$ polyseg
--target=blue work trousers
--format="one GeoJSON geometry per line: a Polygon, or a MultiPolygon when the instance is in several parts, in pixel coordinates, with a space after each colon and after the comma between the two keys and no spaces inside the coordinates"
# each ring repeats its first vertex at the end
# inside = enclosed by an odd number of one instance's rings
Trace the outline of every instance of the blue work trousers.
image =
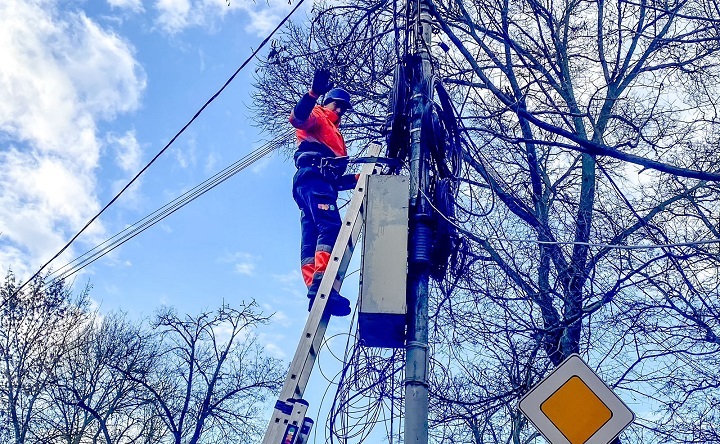
{"type": "MultiPolygon", "coordinates": [[[[325,179],[322,175],[309,172],[301,169],[295,177],[293,189],[293,196],[301,212],[301,266],[312,264],[321,265],[316,263],[317,253],[325,253],[329,256],[339,233],[342,223],[337,205],[338,192],[334,184],[325,179]]],[[[314,272],[323,272],[325,263],[320,266],[315,268],[314,272]]]]}

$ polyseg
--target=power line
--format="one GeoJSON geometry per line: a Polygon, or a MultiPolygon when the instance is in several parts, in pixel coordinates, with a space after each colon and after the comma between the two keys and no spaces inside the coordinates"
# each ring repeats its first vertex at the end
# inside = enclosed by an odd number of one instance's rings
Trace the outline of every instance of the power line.
{"type": "MultiPolygon", "coordinates": [[[[710,239],[688,242],[661,244],[635,245],[630,245],[610,244],[586,242],[570,241],[543,241],[535,239],[519,239],[499,237],[484,237],[483,240],[516,243],[527,243],[541,245],[566,245],[571,246],[578,245],[591,247],[616,249],[625,250],[643,250],[661,248],[691,247],[695,246],[720,243],[720,239],[710,239]]],[[[430,203],[432,209],[450,224],[474,240],[481,238],[468,231],[449,218],[434,205],[430,203]]],[[[423,193],[428,200],[431,199],[424,193],[423,193]]]]}
{"type": "MultiPolygon", "coordinates": [[[[608,180],[614,189],[621,198],[628,208],[639,221],[647,233],[650,238],[656,238],[655,234],[653,233],[648,224],[638,213],[632,204],[606,170],[602,165],[598,163],[599,169],[608,180]]],[[[666,341],[654,336],[653,332],[648,330],[646,334],[656,341],[657,345],[671,353],[704,376],[711,378],[712,376],[706,373],[704,369],[696,364],[683,354],[683,350],[672,350],[664,344],[666,341]]],[[[693,292],[697,292],[690,283],[678,261],[669,251],[665,250],[665,252],[672,264],[687,283],[689,288],[693,292]]]]}
{"type": "MultiPolygon", "coordinates": [[[[690,242],[670,243],[662,244],[658,243],[646,245],[625,245],[570,241],[544,241],[533,239],[516,239],[500,237],[485,237],[484,240],[491,240],[503,242],[522,243],[528,243],[540,245],[565,245],[572,246],[577,245],[601,248],[608,248],[622,250],[638,250],[689,247],[720,243],[720,239],[706,239],[690,242]]],[[[480,239],[473,234],[459,226],[456,221],[450,220],[445,214],[432,204],[431,198],[425,195],[433,209],[450,224],[470,237],[474,240],[480,239]]],[[[459,130],[464,131],[468,136],[467,140],[472,146],[478,156],[483,157],[481,151],[476,145],[468,129],[464,126],[463,122],[459,119],[459,130]]],[[[633,213],[639,218],[635,210],[620,191],[617,186],[603,169],[602,165],[598,164],[603,173],[605,174],[633,213]]],[[[488,171],[484,172],[493,180],[498,180],[488,171]]],[[[496,192],[490,183],[490,189],[494,198],[496,192]]],[[[457,110],[451,101],[451,105],[456,115],[459,115],[457,110]]],[[[499,176],[496,171],[494,176],[499,176]]],[[[644,221],[640,218],[641,224],[644,221]]]]}
{"type": "Polygon", "coordinates": [[[258,53],[267,43],[272,37],[299,8],[303,4],[304,0],[299,0],[296,5],[280,22],[273,30],[241,65],[228,79],[221,87],[194,115],[150,161],[94,216],[48,261],[40,267],[37,272],[16,289],[16,294],[27,284],[38,276],[51,263],[67,250],[74,241],[97,219],[145,172],[176,140],[225,89],[258,53]]]}
{"type": "Polygon", "coordinates": [[[105,241],[49,274],[53,281],[66,278],[78,272],[152,226],[164,219],[257,161],[263,158],[277,149],[289,140],[292,135],[292,130],[267,143],[201,183],[176,198],[123,230],[105,241]]]}

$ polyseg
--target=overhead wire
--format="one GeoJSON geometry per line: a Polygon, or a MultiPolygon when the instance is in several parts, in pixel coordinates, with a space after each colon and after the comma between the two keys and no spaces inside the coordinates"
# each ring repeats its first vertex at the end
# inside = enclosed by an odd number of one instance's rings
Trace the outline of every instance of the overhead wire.
{"type": "Polygon", "coordinates": [[[292,135],[291,130],[250,153],[232,164],[143,218],[132,224],[113,236],[59,268],[47,274],[54,281],[66,278],[73,275],[136,236],[159,222],[232,177],[249,166],[270,154],[289,141],[292,135]]]}
{"type": "MultiPolygon", "coordinates": [[[[395,391],[400,389],[401,384],[396,384],[396,379],[403,369],[398,354],[402,354],[404,350],[394,350],[391,357],[382,357],[380,352],[369,349],[357,342],[350,348],[346,348],[345,364],[341,373],[337,392],[330,414],[330,443],[336,437],[344,441],[350,438],[360,438],[361,443],[376,425],[384,422],[389,441],[393,442],[395,424],[402,425],[402,409],[398,408],[398,402],[402,403],[402,396],[396,396],[395,391]],[[382,410],[386,412],[384,421],[380,415],[382,410]]],[[[436,145],[435,159],[438,166],[444,168],[444,177],[456,177],[460,172],[459,150],[451,150],[449,157],[439,150],[444,150],[443,135],[439,132],[433,132],[432,140],[427,139],[423,142],[436,145]]],[[[396,102],[403,102],[396,97],[406,85],[401,80],[402,68],[396,72],[389,105],[391,118],[406,113],[407,109],[398,109],[396,102]]],[[[457,135],[453,127],[456,123],[448,121],[448,116],[433,116],[430,111],[442,112],[442,107],[433,104],[425,115],[425,126],[432,123],[433,128],[439,124],[453,136],[457,135]]],[[[406,38],[410,35],[408,28],[415,26],[417,36],[419,23],[411,21],[406,19],[406,38]]],[[[396,130],[404,130],[403,125],[393,125],[392,120],[388,126],[396,130]]],[[[410,2],[406,2],[406,11],[409,16],[410,2]]],[[[409,42],[408,37],[405,42],[406,56],[409,42]]],[[[427,84],[429,89],[434,89],[435,83],[427,84]]],[[[404,153],[397,153],[402,160],[404,153]]],[[[388,143],[389,148],[397,144],[388,143]]],[[[399,56],[398,63],[404,63],[399,56]]],[[[447,97],[443,95],[441,102],[447,97]]]]}
{"type": "MultiPolygon", "coordinates": [[[[403,420],[402,375],[404,371],[403,360],[404,349],[393,349],[387,357],[387,350],[365,347],[358,336],[352,333],[352,322],[349,337],[356,339],[354,344],[346,344],[345,356],[336,394],[329,415],[329,442],[346,442],[350,439],[366,442],[377,425],[383,425],[387,440],[392,444],[399,435],[403,420]]],[[[403,159],[408,153],[401,148],[409,139],[405,108],[408,95],[405,70],[411,43],[411,29],[419,24],[410,18],[412,4],[411,0],[405,3],[405,11],[404,38],[401,55],[398,28],[395,34],[395,49],[398,65],[394,72],[393,85],[388,101],[387,142],[389,157],[398,158],[405,164],[403,159]],[[398,152],[390,152],[394,148],[398,152]]],[[[393,4],[394,11],[399,12],[397,7],[396,0],[393,4]]]]}
{"type": "MultiPolygon", "coordinates": [[[[392,443],[393,428],[387,429],[388,423],[394,425],[401,417],[401,410],[395,405],[403,399],[395,392],[401,388],[396,382],[403,369],[400,355],[405,351],[401,349],[394,350],[389,358],[383,357],[383,350],[365,347],[360,339],[357,331],[358,325],[355,317],[359,311],[359,300],[349,325],[349,331],[324,339],[320,346],[320,352],[325,347],[334,360],[342,363],[341,369],[332,376],[323,369],[325,353],[318,353],[318,364],[321,375],[329,384],[317,409],[318,417],[323,408],[329,389],[332,385],[338,385],[327,416],[325,443],[345,442],[349,439],[358,439],[361,443],[368,438],[377,425],[385,424],[388,437],[392,443]],[[331,339],[347,336],[342,357],[329,348],[331,339]]],[[[314,429],[314,442],[322,442],[318,437],[319,428],[314,429]]]]}
{"type": "Polygon", "coordinates": [[[365,347],[358,341],[353,345],[346,362],[330,414],[330,425],[331,439],[336,438],[343,440],[360,437],[360,442],[367,438],[377,425],[395,421],[398,417],[396,405],[401,397],[396,392],[399,388],[395,381],[403,370],[399,356],[405,350],[399,349],[393,350],[392,355],[386,358],[381,350],[365,347]]]}
{"type": "MultiPolygon", "coordinates": [[[[396,400],[394,396],[395,388],[395,376],[403,367],[393,370],[390,374],[376,380],[368,379],[367,369],[377,369],[371,365],[363,347],[356,344],[350,353],[346,350],[351,356],[345,360],[345,365],[341,371],[337,394],[331,410],[330,429],[330,442],[336,437],[346,440],[351,437],[366,437],[367,429],[371,429],[378,421],[378,410],[383,403],[382,391],[378,393],[374,392],[375,388],[383,386],[383,381],[390,381],[390,420],[389,438],[392,443],[394,418],[400,418],[397,424],[401,424],[401,415],[395,415],[396,400]],[[358,412],[365,425],[352,433],[348,428],[348,421],[358,412]],[[374,400],[366,404],[360,405],[355,402],[360,397],[374,400]],[[342,425],[336,428],[337,416],[341,417],[342,425]],[[348,371],[353,366],[356,371],[348,371]],[[363,361],[364,365],[359,364],[363,361]]],[[[426,139],[425,144],[434,143],[436,147],[434,158],[437,166],[443,170],[444,179],[457,181],[462,173],[460,141],[458,126],[455,118],[454,107],[449,106],[450,99],[446,92],[442,89],[440,99],[442,106],[433,103],[424,115],[426,127],[431,126],[433,130],[438,123],[430,111],[437,111],[444,136],[438,131],[434,133],[433,140],[426,139]],[[451,148],[449,154],[445,153],[445,142],[442,138],[450,136],[451,148]],[[443,111],[451,115],[442,115],[443,111]]],[[[452,189],[457,190],[457,185],[451,186],[447,181],[435,185],[443,200],[445,211],[433,206],[436,211],[455,226],[447,215],[454,217],[451,210],[452,206],[448,201],[452,189]]],[[[391,96],[391,106],[395,103],[395,96],[398,92],[398,78],[396,74],[394,87],[391,96]]],[[[406,111],[392,108],[391,117],[406,111]]],[[[395,354],[390,360],[394,367],[395,354]]],[[[427,86],[431,89],[437,85],[433,84],[427,86]]],[[[428,201],[433,202],[430,197],[424,196],[428,201]]],[[[388,143],[389,148],[395,145],[388,143]]]]}
{"type": "MultiPolygon", "coordinates": [[[[586,242],[566,241],[545,241],[530,239],[516,239],[504,237],[486,237],[485,240],[492,240],[517,243],[530,243],[540,245],[577,245],[602,248],[608,248],[628,250],[636,250],[660,248],[677,248],[720,243],[720,239],[707,239],[690,242],[670,243],[659,243],[644,245],[622,245],[586,242]]],[[[471,145],[475,153],[482,156],[481,149],[476,146],[467,129],[461,119],[458,119],[459,123],[458,130],[466,133],[468,137],[461,140],[464,142],[471,145]]],[[[457,114],[457,110],[450,101],[450,103],[454,110],[457,114]]],[[[434,208],[435,212],[442,213],[438,208],[434,208]]],[[[461,229],[461,227],[455,224],[456,228],[461,229]]],[[[491,193],[494,197],[495,192],[491,193]]],[[[461,206],[457,207],[464,210],[461,206]]],[[[603,170],[606,176],[608,174],[603,170]]],[[[455,223],[449,220],[447,222],[455,223]]],[[[612,184],[612,179],[609,178],[612,184]]]]}
{"type": "MultiPolygon", "coordinates": [[[[669,250],[671,248],[678,248],[720,243],[720,239],[707,239],[688,242],[666,243],[655,242],[654,244],[646,245],[617,245],[600,243],[582,242],[543,241],[530,239],[513,239],[505,237],[486,237],[482,240],[488,241],[513,242],[552,245],[579,245],[591,247],[631,250],[662,249],[672,260],[672,255],[669,250]]],[[[649,235],[653,238],[655,237],[643,219],[638,215],[636,211],[617,185],[600,164],[601,170],[633,213],[648,230],[649,235]]],[[[449,223],[454,225],[458,230],[474,241],[481,241],[474,234],[467,231],[454,221],[447,217],[442,210],[434,206],[431,199],[426,194],[426,197],[434,211],[449,223]]],[[[698,369],[697,365],[689,361],[687,357],[680,355],[680,359],[691,367],[698,369]]],[[[660,340],[650,332],[646,333],[668,351],[672,351],[663,345],[663,341],[660,340]]],[[[481,155],[481,154],[470,137],[468,142],[471,143],[476,152],[481,155]]],[[[673,262],[674,266],[682,272],[679,265],[674,259],[673,262]]],[[[463,127],[463,130],[467,133],[467,129],[463,127]]]]}
{"type": "MultiPolygon", "coordinates": [[[[685,242],[662,244],[632,245],[611,244],[573,241],[544,241],[533,239],[518,239],[503,237],[496,237],[491,236],[487,237],[483,237],[484,240],[493,241],[519,243],[526,243],[540,245],[562,245],[573,246],[575,245],[602,248],[606,248],[626,250],[639,250],[688,247],[703,245],[720,243],[720,239],[709,239],[689,242],[685,242]]],[[[468,235],[472,235],[472,239],[476,240],[481,239],[469,232],[460,225],[448,218],[436,207],[430,202],[431,208],[447,221],[447,223],[453,224],[457,229],[468,235]]],[[[423,192],[423,195],[428,199],[430,198],[423,192]]]]}
{"type": "Polygon", "coordinates": [[[76,239],[112,205],[116,202],[123,193],[134,184],[141,175],[171,146],[200,115],[228,86],[270,40],[275,33],[280,29],[299,8],[303,4],[304,0],[298,0],[294,8],[289,12],[252,53],[228,79],[220,88],[220,89],[209,98],[193,116],[171,139],[123,188],[97,213],[49,260],[42,265],[31,277],[16,289],[15,294],[19,293],[22,288],[41,274],[43,270],[69,248],[76,239]]]}
{"type": "MultiPolygon", "coordinates": [[[[394,47],[396,59],[398,62],[401,60],[400,47],[400,30],[397,24],[394,28],[394,47]]],[[[398,17],[398,0],[393,0],[392,4],[393,10],[393,17],[398,17]]]]}
{"type": "MultiPolygon", "coordinates": [[[[591,247],[624,249],[629,250],[661,248],[675,248],[705,244],[712,244],[720,242],[720,239],[709,239],[692,242],[672,243],[661,244],[657,242],[651,245],[617,245],[587,242],[544,241],[528,239],[516,239],[497,237],[488,237],[484,239],[506,242],[517,242],[552,245],[582,245],[591,247]]],[[[355,395],[351,395],[348,387],[353,378],[357,384],[365,382],[361,393],[370,389],[363,375],[352,376],[348,379],[349,370],[353,360],[361,360],[361,348],[356,344],[347,363],[343,369],[336,399],[343,398],[337,404],[333,403],[333,410],[336,415],[345,414],[346,418],[350,416],[348,410],[355,395]]],[[[433,205],[433,198],[426,195],[424,191],[420,190],[435,212],[448,222],[475,240],[479,239],[463,228],[454,220],[447,216],[446,212],[433,205]]],[[[374,415],[368,414],[370,407],[365,406],[365,420],[376,419],[374,415]]],[[[493,206],[496,192],[490,185],[493,201],[493,206]]],[[[370,381],[371,388],[379,382],[370,381]]],[[[463,125],[463,131],[469,135],[469,131],[463,125]]],[[[479,151],[473,142],[474,150],[479,151]]],[[[347,439],[349,437],[346,433],[343,438],[347,439]]],[[[475,213],[468,211],[471,215],[475,213]]],[[[489,176],[489,171],[485,173],[489,176]]],[[[362,368],[367,369],[367,365],[362,368]]]]}
{"type": "MultiPolygon", "coordinates": [[[[651,239],[655,239],[656,237],[645,220],[640,216],[632,204],[606,170],[599,162],[598,165],[599,169],[608,180],[617,194],[641,224],[651,239]]],[[[682,353],[678,353],[665,345],[666,341],[661,339],[654,335],[654,332],[647,330],[645,333],[656,341],[657,345],[676,356],[703,376],[710,377],[705,370],[695,363],[682,353]]],[[[684,271],[674,256],[664,247],[662,248],[672,264],[685,279],[684,271]]],[[[689,282],[687,282],[689,287],[693,292],[697,292],[689,282]]],[[[715,241],[720,243],[720,240],[715,241]]]]}
{"type": "MultiPolygon", "coordinates": [[[[619,245],[584,242],[569,241],[565,242],[561,241],[543,241],[531,239],[515,239],[495,237],[487,237],[483,240],[492,240],[504,242],[513,242],[552,245],[578,245],[591,247],[630,250],[663,249],[668,256],[672,258],[674,256],[666,249],[673,248],[690,247],[694,246],[720,243],[720,239],[709,239],[689,242],[669,243],[658,243],[647,245],[619,245]]],[[[634,215],[643,225],[651,238],[655,238],[655,236],[649,228],[644,220],[638,213],[619,187],[601,164],[599,168],[612,185],[615,190],[634,215]]],[[[480,239],[475,235],[466,230],[444,215],[442,211],[433,205],[432,201],[421,189],[421,191],[435,212],[472,240],[479,241],[480,239]]],[[[706,372],[684,355],[678,354],[678,358],[704,376],[708,376],[706,372]]],[[[661,347],[666,351],[672,352],[674,351],[664,345],[664,341],[659,338],[650,331],[645,333],[656,341],[657,345],[661,347]]],[[[672,260],[674,266],[680,270],[680,267],[675,260],[672,260]]]]}

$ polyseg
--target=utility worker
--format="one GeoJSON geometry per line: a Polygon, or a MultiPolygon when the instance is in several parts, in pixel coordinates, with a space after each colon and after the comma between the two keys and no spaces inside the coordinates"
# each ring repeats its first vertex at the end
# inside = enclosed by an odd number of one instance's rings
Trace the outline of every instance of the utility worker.
{"type": "MultiPolygon", "coordinates": [[[[343,114],[352,108],[349,94],[341,88],[331,89],[330,72],[324,69],[317,69],[314,74],[311,89],[298,102],[289,116],[290,123],[296,128],[297,149],[294,156],[297,171],[293,179],[293,196],[301,212],[301,270],[304,281],[308,288],[309,311],[313,303],[342,224],[337,205],[338,191],[354,188],[358,177],[353,174],[344,174],[347,166],[347,149],[343,138],[338,128],[343,114]],[[316,104],[317,99],[324,94],[322,106],[316,104]]],[[[333,289],[328,300],[327,306],[332,316],[347,316],[351,311],[349,301],[333,289]]]]}

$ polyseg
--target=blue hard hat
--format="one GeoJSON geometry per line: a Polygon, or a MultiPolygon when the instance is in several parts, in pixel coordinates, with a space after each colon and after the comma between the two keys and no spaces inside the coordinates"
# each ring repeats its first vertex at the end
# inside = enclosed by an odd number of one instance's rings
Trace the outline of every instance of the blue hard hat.
{"type": "Polygon", "coordinates": [[[326,105],[333,101],[344,102],[348,108],[352,109],[352,105],[350,102],[350,96],[348,92],[341,88],[334,88],[329,91],[325,96],[323,103],[323,105],[326,105]]]}

